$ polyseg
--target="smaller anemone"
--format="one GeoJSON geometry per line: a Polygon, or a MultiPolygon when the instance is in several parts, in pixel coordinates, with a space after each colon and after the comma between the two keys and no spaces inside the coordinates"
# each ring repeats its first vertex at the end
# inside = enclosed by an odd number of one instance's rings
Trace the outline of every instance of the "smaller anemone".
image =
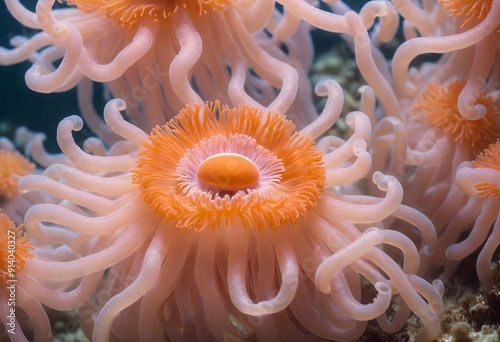
{"type": "Polygon", "coordinates": [[[461,164],[470,162],[476,155],[490,144],[500,138],[500,108],[491,93],[483,91],[477,94],[477,99],[474,104],[485,109],[485,115],[475,120],[465,118],[459,110],[461,93],[466,85],[465,80],[455,80],[446,84],[430,83],[412,108],[414,115],[410,118],[417,128],[408,129],[410,146],[416,149],[406,160],[410,160],[417,167],[409,182],[405,183],[405,203],[414,203],[432,220],[439,238],[438,248],[432,259],[434,265],[444,266],[444,276],[449,276],[455,271],[460,261],[480,247],[487,237],[489,229],[495,218],[493,209],[484,211],[484,205],[472,183],[475,198],[469,196],[469,192],[464,192],[458,181],[457,170],[461,164]],[[461,242],[461,236],[470,235],[461,242]]]}
{"type": "MultiPolygon", "coordinates": [[[[450,258],[455,259],[471,253],[478,248],[484,243],[477,260],[477,270],[479,279],[485,287],[490,288],[494,285],[494,279],[491,270],[491,265],[494,254],[500,242],[500,219],[499,221],[500,210],[500,140],[486,148],[473,162],[465,162],[460,165],[456,176],[457,182],[463,192],[470,197],[469,202],[474,202],[479,209],[479,213],[469,236],[463,241],[452,246],[448,249],[447,254],[450,258]]],[[[473,207],[473,205],[468,205],[468,207],[473,207]]]]}
{"type": "Polygon", "coordinates": [[[0,137],[0,207],[3,213],[9,217],[16,225],[23,223],[26,211],[35,204],[39,202],[51,202],[50,196],[44,192],[34,192],[30,194],[23,194],[18,189],[18,184],[21,178],[27,175],[40,173],[41,169],[37,167],[31,161],[31,157],[37,160],[37,166],[46,167],[54,163],[64,163],[63,158],[55,156],[51,159],[35,158],[40,155],[40,150],[46,137],[43,133],[33,132],[24,127],[19,127],[15,133],[15,140],[25,152],[22,154],[18,152],[13,142],[4,137],[0,137]]]}
{"type": "Polygon", "coordinates": [[[43,307],[40,303],[31,296],[30,291],[26,290],[24,286],[23,276],[25,265],[33,257],[32,252],[34,248],[28,235],[24,233],[22,224],[16,226],[12,220],[0,210],[0,278],[3,284],[0,288],[0,312],[5,330],[12,341],[16,341],[24,342],[28,340],[21,327],[27,326],[20,311],[24,312],[30,321],[34,333],[33,337],[29,339],[37,342],[41,342],[50,340],[51,333],[49,320],[43,307]]]}
{"type": "MultiPolygon", "coordinates": [[[[492,144],[479,155],[477,157],[471,164],[476,168],[485,168],[499,172],[500,172],[500,140],[493,144],[492,144]]],[[[494,197],[498,198],[500,201],[500,183],[499,179],[500,175],[499,173],[495,178],[491,178],[492,181],[498,180],[494,184],[488,181],[480,182],[476,183],[474,186],[478,192],[478,196],[483,198],[494,197]]]]}
{"type": "Polygon", "coordinates": [[[35,167],[29,160],[16,151],[7,149],[0,148],[0,198],[10,198],[18,195],[17,184],[21,177],[30,174],[34,171],[35,167]]]}
{"type": "Polygon", "coordinates": [[[500,138],[500,107],[495,105],[493,97],[484,92],[480,94],[475,103],[486,107],[486,114],[483,118],[476,120],[468,120],[462,116],[457,105],[459,97],[465,85],[465,81],[461,80],[455,80],[446,85],[440,85],[436,83],[429,84],[421,97],[413,107],[413,111],[416,113],[421,111],[426,113],[425,119],[428,123],[454,139],[456,143],[470,146],[473,151],[480,151],[493,142],[500,138]]]}
{"type": "Polygon", "coordinates": [[[0,255],[0,276],[4,283],[8,283],[10,279],[15,279],[15,274],[23,270],[26,259],[32,257],[30,251],[33,247],[29,240],[29,236],[23,233],[23,224],[16,226],[11,219],[0,211],[0,240],[1,244],[0,255]],[[14,251],[13,254],[9,253],[9,251],[14,251]]]}

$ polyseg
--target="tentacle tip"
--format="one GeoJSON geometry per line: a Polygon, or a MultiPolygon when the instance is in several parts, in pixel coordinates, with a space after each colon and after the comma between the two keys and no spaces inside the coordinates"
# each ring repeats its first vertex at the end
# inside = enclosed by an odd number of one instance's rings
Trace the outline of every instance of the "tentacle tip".
{"type": "Polygon", "coordinates": [[[30,83],[31,84],[34,84],[31,80],[32,77],[37,77],[46,75],[50,73],[49,69],[45,66],[39,62],[35,62],[27,71],[25,75],[25,80],[28,86],[31,87],[30,83]]]}
{"type": "Polygon", "coordinates": [[[369,227],[364,231],[362,235],[364,236],[369,235],[369,238],[375,245],[383,242],[385,234],[384,230],[380,229],[376,227],[369,227]]]}
{"type": "Polygon", "coordinates": [[[396,126],[397,125],[402,124],[401,120],[395,117],[387,117],[386,119],[392,126],[396,126]]]}
{"type": "Polygon", "coordinates": [[[432,283],[433,287],[437,289],[440,294],[442,295],[444,294],[445,286],[442,280],[438,279],[436,279],[432,281],[432,283]]]}
{"type": "Polygon", "coordinates": [[[373,176],[373,180],[374,182],[381,191],[388,191],[390,185],[395,183],[399,183],[395,177],[388,175],[384,175],[383,173],[379,172],[380,173],[375,172],[373,176]]]}
{"type": "Polygon", "coordinates": [[[323,293],[327,294],[331,294],[331,290],[330,283],[331,276],[323,274],[327,271],[321,269],[321,263],[316,271],[315,278],[315,282],[317,289],[323,293]]]}
{"type": "Polygon", "coordinates": [[[486,116],[487,110],[485,106],[481,104],[473,105],[460,105],[460,103],[459,102],[458,107],[459,111],[463,118],[467,119],[468,120],[475,121],[485,117],[486,116]]]}
{"type": "Polygon", "coordinates": [[[29,190],[26,186],[26,181],[27,183],[26,177],[28,177],[30,176],[27,176],[23,177],[18,181],[17,188],[18,189],[20,193],[24,194],[28,192],[29,192],[29,190]]]}
{"type": "MultiPolygon", "coordinates": [[[[14,47],[18,48],[19,47],[23,44],[29,40],[26,37],[18,35],[16,35],[9,40],[9,44],[14,47]]],[[[5,48],[0,48],[0,51],[4,50],[9,51],[5,49],[3,49],[5,48]]]]}
{"type": "Polygon", "coordinates": [[[388,7],[388,3],[386,2],[380,2],[376,12],[376,16],[380,17],[384,17],[390,15],[390,12],[388,7]]]}
{"type": "Polygon", "coordinates": [[[341,91],[341,88],[338,82],[332,79],[324,79],[326,80],[322,80],[315,85],[314,90],[315,94],[321,97],[326,96],[333,90],[330,88],[335,87],[341,91]]]}
{"type": "Polygon", "coordinates": [[[452,245],[446,248],[445,255],[448,260],[461,260],[467,255],[464,255],[463,251],[459,251],[455,243],[452,245]]]}
{"type": "Polygon", "coordinates": [[[359,90],[357,90],[359,94],[365,94],[363,93],[373,92],[373,90],[370,86],[366,85],[362,85],[362,86],[357,89],[359,90]]]}
{"type": "Polygon", "coordinates": [[[72,115],[63,119],[59,124],[59,127],[69,125],[73,131],[78,131],[82,129],[83,127],[83,122],[82,118],[76,115],[72,115]]]}
{"type": "Polygon", "coordinates": [[[366,117],[367,120],[369,120],[365,113],[358,111],[352,111],[347,114],[345,118],[345,123],[350,126],[354,126],[356,119],[361,117],[362,118],[366,117]]]}
{"type": "Polygon", "coordinates": [[[431,257],[434,253],[434,247],[428,244],[424,245],[423,245],[420,251],[421,256],[426,257],[431,257]]]}
{"type": "Polygon", "coordinates": [[[62,176],[64,165],[60,164],[53,164],[49,166],[43,171],[43,175],[49,178],[53,179],[57,179],[62,177],[62,176]]]}
{"type": "Polygon", "coordinates": [[[355,11],[351,10],[347,11],[344,15],[344,18],[348,19],[358,16],[358,15],[355,11]]]}
{"type": "Polygon", "coordinates": [[[459,166],[455,176],[456,180],[456,183],[461,191],[465,194],[469,196],[477,196],[477,189],[473,186],[475,183],[473,179],[473,175],[474,171],[470,162],[466,162],[468,163],[463,163],[459,166]]]}
{"type": "Polygon", "coordinates": [[[38,140],[42,142],[46,140],[46,135],[43,133],[34,133],[30,131],[27,127],[24,126],[18,127],[15,132],[15,140],[21,143],[22,144],[26,144],[31,142],[35,140],[38,140]]]}
{"type": "Polygon", "coordinates": [[[114,105],[117,110],[122,111],[126,109],[127,105],[125,101],[123,99],[119,98],[116,98],[112,100],[105,106],[112,105],[114,105]]]}
{"type": "Polygon", "coordinates": [[[380,293],[385,294],[392,294],[392,292],[391,287],[387,284],[383,282],[376,282],[374,285],[375,288],[380,295],[380,293]]]}
{"type": "Polygon", "coordinates": [[[366,150],[362,148],[358,147],[359,148],[354,148],[353,150],[353,154],[357,157],[358,157],[364,153],[366,152],[366,150]]]}
{"type": "Polygon", "coordinates": [[[373,183],[377,184],[379,181],[380,180],[384,177],[384,174],[380,171],[375,171],[372,177],[372,179],[373,183]]]}
{"type": "Polygon", "coordinates": [[[101,144],[101,140],[95,137],[88,137],[83,143],[83,149],[85,152],[90,154],[93,153],[94,149],[101,144]]]}
{"type": "Polygon", "coordinates": [[[353,142],[353,151],[356,156],[360,156],[358,155],[366,151],[368,146],[366,141],[362,139],[357,139],[357,140],[353,142]]]}
{"type": "Polygon", "coordinates": [[[67,27],[66,24],[62,23],[56,23],[52,28],[53,32],[57,34],[64,33],[67,31],[67,27]]]}

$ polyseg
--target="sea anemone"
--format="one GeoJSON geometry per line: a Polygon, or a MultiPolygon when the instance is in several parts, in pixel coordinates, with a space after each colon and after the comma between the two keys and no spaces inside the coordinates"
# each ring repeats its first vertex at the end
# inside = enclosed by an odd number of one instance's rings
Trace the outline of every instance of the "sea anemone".
{"type": "MultiPolygon", "coordinates": [[[[18,225],[23,222],[24,215],[29,208],[35,203],[40,194],[36,193],[25,195],[20,193],[17,188],[18,181],[24,176],[35,172],[35,165],[29,161],[29,159],[17,151],[13,143],[6,138],[0,136],[0,207],[6,215],[18,225]]],[[[21,128],[19,132],[25,130],[21,128]]]]}
{"type": "Polygon", "coordinates": [[[493,256],[500,242],[500,222],[499,218],[500,212],[500,141],[495,142],[497,143],[492,144],[480,154],[471,162],[465,162],[461,164],[457,173],[457,182],[464,193],[470,197],[469,202],[475,202],[480,209],[478,217],[468,236],[465,240],[450,247],[447,251],[448,256],[452,259],[456,259],[468,255],[478,248],[484,243],[479,254],[477,261],[477,270],[479,279],[484,286],[489,289],[495,284],[493,275],[491,271],[493,256]]]}
{"type": "Polygon", "coordinates": [[[32,248],[31,244],[27,235],[23,233],[23,229],[22,225],[17,226],[4,214],[0,211],[0,225],[1,229],[0,232],[2,244],[2,248],[0,251],[0,276],[4,283],[8,283],[12,279],[16,279],[15,274],[21,271],[24,267],[26,259],[31,257],[30,252],[32,248]]]}
{"type": "Polygon", "coordinates": [[[420,210],[431,219],[439,237],[438,247],[431,259],[432,264],[445,266],[444,277],[449,276],[456,268],[461,260],[478,248],[478,240],[473,244],[460,243],[460,249],[458,245],[462,233],[475,230],[474,225],[483,226],[484,239],[488,232],[483,213],[478,217],[482,210],[482,204],[479,198],[472,198],[465,195],[457,182],[456,175],[461,163],[469,162],[474,159],[477,153],[500,137],[500,111],[493,95],[494,91],[482,92],[478,97],[477,104],[487,109],[485,116],[476,120],[465,119],[460,113],[457,105],[459,96],[465,82],[460,80],[455,80],[446,85],[430,84],[415,101],[410,116],[402,115],[404,121],[396,118],[383,118],[375,127],[371,153],[375,161],[374,169],[393,174],[402,182],[405,194],[403,203],[420,210]]]}
{"type": "Polygon", "coordinates": [[[472,206],[460,190],[455,179],[455,175],[461,163],[473,160],[477,153],[500,138],[500,108],[489,92],[483,92],[478,95],[477,104],[487,109],[485,116],[476,120],[469,120],[460,115],[457,104],[464,82],[457,80],[445,86],[431,83],[425,91],[417,100],[413,108],[415,119],[408,139],[410,148],[417,152],[420,148],[426,148],[423,143],[426,139],[429,153],[419,155],[420,160],[413,165],[420,165],[413,176],[408,179],[409,188],[416,190],[427,182],[427,186],[423,187],[425,194],[408,191],[408,199],[417,204],[418,196],[422,196],[428,200],[426,207],[420,207],[433,221],[438,233],[446,232],[441,237],[441,247],[446,248],[454,239],[458,239],[459,233],[473,222],[472,206]],[[456,211],[461,211],[463,215],[468,215],[467,219],[456,217],[456,211]],[[472,211],[468,214],[459,209],[467,207],[472,211]]]}
{"type": "Polygon", "coordinates": [[[23,282],[21,278],[26,261],[32,257],[31,251],[33,247],[29,237],[23,231],[23,225],[16,226],[12,220],[0,210],[0,278],[2,285],[0,289],[0,312],[5,332],[11,341],[27,341],[26,337],[21,328],[24,324],[21,320],[23,316],[21,310],[29,317],[34,334],[34,341],[45,341],[49,340],[51,335],[50,324],[44,309],[42,305],[32,297],[30,293],[23,288],[23,282]]]}
{"type": "Polygon", "coordinates": [[[127,104],[127,118],[145,131],[171,118],[169,113],[177,113],[185,104],[217,99],[233,105],[248,103],[255,107],[266,108],[285,113],[293,106],[298,107],[296,121],[302,128],[318,115],[311,102],[311,93],[307,73],[313,58],[312,43],[308,27],[299,21],[289,22],[289,16],[274,8],[274,2],[217,0],[203,1],[68,1],[69,7],[54,9],[54,0],[39,1],[35,13],[28,10],[17,0],[8,0],[6,4],[11,14],[24,26],[40,31],[31,37],[17,36],[11,39],[12,50],[0,48],[0,64],[8,65],[28,60],[33,63],[25,78],[27,85],[33,90],[45,93],[65,91],[79,84],[79,99],[83,117],[99,137],[106,135],[104,124],[92,107],[92,81],[103,82],[112,95],[123,98],[127,104]]]}
{"type": "MultiPolygon", "coordinates": [[[[308,76],[314,53],[310,30],[315,28],[342,33],[349,32],[344,17],[315,7],[306,1],[279,1],[286,10],[280,10],[274,1],[242,1],[220,0],[198,1],[134,1],[124,0],[102,1],[68,1],[69,8],[54,8],[54,0],[39,0],[35,13],[28,10],[17,0],[7,0],[7,9],[22,25],[40,31],[31,37],[17,36],[11,39],[12,50],[0,48],[0,64],[9,65],[28,60],[33,64],[24,77],[29,88],[44,93],[65,91],[77,85],[82,116],[93,132],[110,145],[116,141],[106,139],[108,130],[93,107],[92,81],[103,82],[113,97],[123,98],[127,104],[127,118],[138,127],[147,130],[170,119],[172,113],[176,113],[186,104],[218,99],[232,106],[246,103],[258,108],[281,112],[294,113],[293,122],[301,129],[318,116],[311,100],[311,89],[308,76]]],[[[376,24],[375,37],[385,43],[397,32],[398,15],[390,3],[374,1],[363,7],[359,13],[364,27],[370,28],[378,17],[381,24],[376,24]]]]}
{"type": "MultiPolygon", "coordinates": [[[[493,144],[492,144],[479,155],[477,157],[472,163],[472,167],[476,168],[488,169],[493,170],[490,172],[500,171],[500,140],[493,144]]],[[[478,196],[482,198],[496,197],[496,198],[500,199],[500,187],[494,181],[499,179],[495,173],[488,177],[484,177],[485,182],[480,182],[474,185],[478,193],[478,196]],[[494,183],[489,183],[490,179],[494,183]]]]}
{"type": "Polygon", "coordinates": [[[17,183],[21,177],[32,173],[35,168],[34,164],[32,163],[18,152],[5,140],[3,144],[4,148],[0,147],[0,199],[2,200],[14,197],[14,196],[19,195],[19,191],[17,189],[17,183]]]}
{"type": "Polygon", "coordinates": [[[425,113],[425,119],[428,124],[436,128],[444,134],[453,137],[457,144],[462,145],[466,145],[472,149],[471,153],[476,154],[481,151],[493,142],[500,138],[500,106],[494,103],[493,97],[484,91],[480,93],[475,103],[484,107],[486,111],[485,115],[481,118],[476,120],[469,120],[463,117],[460,113],[457,105],[459,96],[465,85],[465,81],[461,80],[455,80],[446,85],[441,85],[434,83],[429,84],[424,92],[418,99],[412,110],[417,113],[421,112],[425,113]]]}
{"type": "MultiPolygon", "coordinates": [[[[498,63],[493,62],[498,58],[498,35],[497,30],[500,20],[500,3],[496,1],[463,1],[474,5],[470,9],[482,6],[480,22],[472,27],[467,27],[465,31],[451,29],[448,21],[442,20],[440,36],[427,36],[409,39],[398,48],[392,61],[392,79],[394,86],[394,92],[401,98],[414,98],[430,83],[436,82],[442,84],[457,79],[465,79],[466,83],[461,92],[457,104],[460,113],[465,119],[476,120],[485,116],[487,110],[481,105],[476,103],[479,95],[485,88],[489,88],[498,82],[499,72],[498,63]],[[409,68],[410,64],[415,57],[428,53],[444,54],[438,63],[425,63],[418,71],[415,67],[409,68]],[[491,8],[487,10],[490,3],[491,8]]],[[[457,4],[460,8],[459,1],[442,1],[449,4],[457,4]]],[[[461,8],[466,11],[467,6],[461,8]]],[[[434,9],[436,13],[440,9],[434,9]]]]}
{"type": "Polygon", "coordinates": [[[318,85],[319,94],[330,94],[325,109],[318,120],[296,133],[294,125],[281,114],[246,105],[230,108],[218,102],[188,105],[166,125],[157,127],[148,135],[123,119],[119,111],[126,108],[122,100],[110,100],[105,109],[104,118],[111,129],[125,139],[120,146],[100,155],[88,155],[75,144],[71,132],[82,127],[81,118],[74,116],[64,119],[58,127],[58,142],[69,163],[65,165],[52,164],[43,174],[23,177],[18,187],[23,191],[44,190],[62,199],[60,204],[37,204],[27,212],[25,224],[36,241],[59,246],[69,257],[31,259],[25,269],[33,295],[48,306],[60,310],[78,307],[82,329],[95,341],[106,340],[112,336],[126,340],[189,340],[245,338],[296,340],[310,338],[353,340],[362,335],[368,320],[376,319],[384,330],[395,331],[402,328],[412,310],[423,322],[422,340],[437,336],[442,316],[441,283],[429,284],[418,276],[420,265],[419,249],[402,234],[385,226],[382,221],[398,219],[422,232],[422,250],[434,242],[432,225],[420,212],[401,205],[402,189],[395,177],[375,173],[373,179],[386,196],[382,198],[359,195],[343,195],[337,191],[362,179],[370,169],[371,159],[366,149],[370,134],[370,120],[362,112],[352,112],[347,119],[355,131],[347,141],[334,137],[325,137],[318,148],[313,142],[339,117],[343,97],[339,86],[331,81],[318,85]],[[67,291],[55,291],[43,286],[44,279],[66,284],[67,291]],[[400,306],[389,320],[386,312],[394,300],[400,306]],[[394,257],[376,246],[393,246],[394,257]],[[365,294],[370,289],[376,292],[376,297],[365,294]]]}
{"type": "MultiPolygon", "coordinates": [[[[460,260],[474,251],[478,247],[476,243],[467,245],[467,249],[448,249],[459,243],[462,233],[470,231],[475,224],[486,227],[484,216],[478,216],[482,211],[481,199],[465,196],[457,183],[456,174],[460,164],[474,159],[476,154],[500,137],[499,123],[498,84],[499,74],[498,63],[493,63],[498,57],[498,35],[495,31],[498,26],[500,15],[500,2],[494,1],[482,21],[462,32],[447,20],[441,4],[423,1],[420,6],[409,1],[398,1],[395,5],[405,18],[403,24],[406,41],[397,48],[390,67],[386,61],[380,58],[377,41],[364,30],[358,16],[351,13],[344,14],[352,36],[357,64],[363,77],[374,90],[380,105],[376,112],[378,120],[375,125],[369,150],[373,160],[371,174],[378,171],[393,175],[401,182],[404,190],[403,203],[421,211],[430,218],[439,237],[438,244],[429,262],[445,267],[442,277],[446,278],[456,269],[460,260]],[[425,53],[441,53],[439,60],[415,63],[413,67],[408,67],[414,58],[425,53]]],[[[404,230],[409,237],[416,241],[412,232],[404,230]]],[[[371,187],[371,193],[378,194],[378,190],[371,187]]]]}
{"type": "Polygon", "coordinates": [[[294,132],[296,127],[282,115],[270,114],[265,117],[262,111],[244,104],[234,110],[222,106],[217,102],[206,107],[200,115],[200,106],[184,108],[168,125],[155,128],[140,152],[136,170],[132,170],[132,179],[139,187],[143,200],[167,221],[176,222],[176,228],[200,230],[208,229],[213,230],[222,226],[241,225],[246,228],[259,230],[272,229],[295,223],[317,205],[325,183],[325,176],[321,153],[313,149],[313,141],[307,137],[294,132]]]}

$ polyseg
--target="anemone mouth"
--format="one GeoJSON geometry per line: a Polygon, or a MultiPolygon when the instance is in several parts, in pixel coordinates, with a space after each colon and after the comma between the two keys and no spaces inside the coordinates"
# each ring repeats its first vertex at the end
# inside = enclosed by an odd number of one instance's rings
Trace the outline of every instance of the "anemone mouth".
{"type": "Polygon", "coordinates": [[[492,97],[483,92],[479,95],[475,103],[484,106],[486,110],[486,114],[483,118],[476,120],[469,120],[463,117],[460,113],[457,105],[458,99],[465,85],[465,81],[461,80],[456,80],[446,85],[442,85],[435,83],[429,84],[421,97],[417,102],[413,109],[414,112],[422,111],[426,114],[425,118],[428,123],[450,136],[459,144],[467,144],[477,153],[499,138],[500,138],[500,107],[495,104],[492,97]]]}
{"type": "Polygon", "coordinates": [[[9,279],[15,279],[15,273],[21,271],[24,267],[26,259],[32,257],[30,250],[34,248],[29,240],[29,236],[23,232],[23,226],[21,225],[16,227],[13,221],[6,215],[2,213],[0,208],[0,242],[1,246],[0,255],[0,277],[6,284],[9,279]],[[8,241],[13,242],[15,239],[15,244],[13,245],[8,241]],[[9,246],[15,246],[15,248],[9,248],[9,246]],[[11,252],[15,257],[13,260],[11,252]],[[13,264],[12,260],[16,261],[13,264]]]}
{"type": "Polygon", "coordinates": [[[142,0],[138,1],[134,0],[70,0],[68,3],[76,6],[83,11],[88,12],[103,11],[107,16],[116,20],[120,26],[128,28],[134,28],[141,22],[145,20],[155,23],[163,23],[168,24],[171,20],[172,16],[181,8],[185,9],[192,17],[200,16],[210,12],[221,11],[225,9],[233,0],[142,0]]]}
{"type": "Polygon", "coordinates": [[[461,28],[471,25],[475,26],[476,25],[483,21],[491,9],[492,5],[492,0],[439,0],[439,2],[443,4],[448,11],[450,11],[450,15],[460,17],[462,21],[461,28]]]}
{"type": "Polygon", "coordinates": [[[231,134],[227,137],[219,134],[203,140],[185,153],[179,162],[176,171],[179,181],[181,192],[185,194],[195,193],[200,190],[213,199],[232,198],[236,196],[248,195],[255,191],[274,191],[281,180],[281,175],[284,171],[283,163],[277,156],[267,149],[257,145],[256,141],[250,137],[242,134],[231,134]]]}
{"type": "Polygon", "coordinates": [[[177,228],[200,230],[238,224],[247,228],[264,229],[275,229],[288,224],[295,224],[298,219],[305,216],[319,201],[326,179],[322,156],[310,138],[295,131],[295,125],[280,113],[266,113],[247,105],[232,108],[216,103],[188,105],[173,119],[164,126],[154,128],[140,151],[136,169],[132,171],[133,182],[139,186],[143,200],[164,220],[176,222],[177,228]]]}
{"type": "Polygon", "coordinates": [[[17,187],[18,180],[23,176],[30,174],[34,171],[35,167],[30,161],[16,151],[0,150],[0,198],[3,197],[9,198],[19,194],[17,187]]]}

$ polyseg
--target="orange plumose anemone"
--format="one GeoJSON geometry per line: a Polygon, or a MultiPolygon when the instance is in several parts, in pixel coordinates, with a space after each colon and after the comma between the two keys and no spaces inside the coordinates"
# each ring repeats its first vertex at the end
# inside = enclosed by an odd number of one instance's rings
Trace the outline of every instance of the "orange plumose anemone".
{"type": "Polygon", "coordinates": [[[481,153],[471,162],[465,162],[460,165],[456,176],[457,182],[464,194],[469,195],[468,205],[476,210],[479,214],[470,233],[466,239],[455,245],[450,247],[446,254],[452,259],[458,259],[473,252],[476,248],[480,251],[477,261],[477,271],[479,279],[485,288],[492,288],[496,283],[492,268],[494,257],[500,243],[500,140],[495,143],[493,143],[481,153]],[[474,208],[475,205],[478,209],[474,208]]]}
{"type": "Polygon", "coordinates": [[[455,80],[446,85],[440,85],[436,83],[432,83],[428,85],[425,91],[414,106],[412,111],[425,113],[425,120],[432,126],[453,138],[457,144],[470,146],[471,150],[476,153],[482,150],[490,144],[500,138],[500,107],[494,103],[493,97],[483,91],[477,98],[476,103],[485,107],[486,113],[484,117],[476,120],[470,120],[465,118],[460,114],[457,104],[459,96],[465,85],[465,81],[455,80]]]}
{"type": "Polygon", "coordinates": [[[258,109],[243,105],[233,109],[216,103],[205,106],[197,105],[183,109],[176,118],[164,126],[155,128],[141,150],[137,169],[133,171],[134,182],[138,184],[144,199],[163,219],[175,221],[178,228],[210,229],[231,224],[242,224],[245,228],[266,229],[275,229],[287,224],[293,224],[316,206],[324,187],[325,173],[321,153],[315,149],[314,142],[308,137],[295,132],[295,127],[284,115],[277,113],[264,113],[258,109]]]}
{"type": "Polygon", "coordinates": [[[31,280],[25,271],[26,266],[35,256],[31,253],[34,248],[29,235],[24,232],[22,223],[17,226],[9,217],[0,210],[0,284],[0,299],[2,303],[0,307],[0,314],[7,319],[2,319],[4,330],[3,337],[7,336],[13,341],[50,341],[52,336],[50,323],[45,309],[39,300],[35,299],[33,293],[37,291],[37,287],[30,287],[31,280]],[[30,332],[25,334],[25,330],[30,332]]]}
{"type": "Polygon", "coordinates": [[[0,277],[6,284],[8,279],[16,279],[16,273],[21,271],[24,267],[26,258],[32,258],[30,251],[33,247],[29,240],[29,236],[23,232],[23,226],[21,225],[16,226],[12,220],[0,211],[0,240],[1,244],[0,255],[0,277]]]}
{"type": "Polygon", "coordinates": [[[30,161],[16,151],[12,151],[5,149],[0,149],[0,198],[4,197],[9,198],[18,195],[17,184],[20,178],[25,175],[30,174],[34,171],[35,167],[30,161]]]}
{"type": "MultiPolygon", "coordinates": [[[[477,238],[476,233],[470,235],[471,238],[460,242],[461,236],[470,231],[473,223],[482,209],[482,203],[474,187],[476,183],[492,179],[490,176],[469,184],[475,176],[471,178],[472,173],[476,175],[482,172],[471,172],[469,176],[465,176],[465,170],[462,166],[467,164],[489,145],[500,138],[500,108],[496,99],[494,85],[490,84],[486,89],[474,94],[475,101],[471,104],[484,115],[475,119],[465,117],[460,111],[460,96],[467,84],[466,80],[456,79],[446,83],[429,83],[412,107],[411,122],[407,127],[412,145],[418,153],[414,155],[418,169],[405,185],[405,202],[414,204],[432,220],[439,239],[438,246],[432,258],[432,263],[445,266],[444,274],[448,276],[457,269],[455,262],[474,252],[484,240],[487,233],[485,220],[477,220],[477,225],[481,225],[481,229],[472,229],[482,232],[483,238],[477,238]],[[470,185],[473,191],[463,191],[470,185]],[[473,192],[475,197],[469,197],[473,192]],[[463,182],[469,183],[466,187],[463,182]]],[[[493,211],[488,211],[486,215],[490,215],[493,211]]]]}
{"type": "MultiPolygon", "coordinates": [[[[480,154],[476,158],[472,163],[473,168],[484,168],[489,169],[496,172],[497,177],[500,176],[500,140],[493,144],[492,144],[480,154]]],[[[500,201],[500,181],[497,180],[496,184],[486,180],[478,183],[474,185],[478,192],[478,196],[484,198],[493,197],[497,197],[500,201]]]]}
{"type": "MultiPolygon", "coordinates": [[[[394,177],[376,172],[373,179],[385,197],[340,194],[337,190],[363,179],[370,170],[371,158],[366,149],[371,134],[370,119],[362,112],[354,112],[346,120],[354,129],[349,140],[323,138],[321,148],[312,141],[323,134],[340,113],[338,84],[327,82],[322,85],[330,96],[319,119],[297,132],[295,125],[282,114],[244,104],[233,108],[216,103],[189,104],[164,126],[154,128],[150,135],[125,120],[119,111],[126,109],[123,100],[112,100],[105,106],[104,117],[111,130],[125,139],[95,156],[83,151],[74,142],[71,131],[82,129],[82,120],[76,116],[65,118],[58,126],[58,142],[69,162],[64,165],[52,164],[43,174],[23,177],[18,187],[23,191],[44,191],[61,198],[60,202],[43,203],[33,206],[26,215],[25,224],[32,237],[47,244],[64,245],[78,254],[80,258],[31,259],[24,271],[40,283],[33,295],[52,308],[69,310],[78,306],[84,332],[96,342],[116,338],[135,341],[230,339],[306,340],[312,336],[333,340],[355,340],[363,333],[369,320],[379,317],[386,322],[386,313],[393,299],[407,304],[397,315],[406,318],[412,311],[423,320],[422,339],[434,338],[439,331],[442,303],[439,289],[418,277],[420,255],[413,242],[401,233],[384,226],[384,220],[392,215],[406,222],[422,233],[421,249],[431,249],[436,240],[428,221],[421,213],[401,206],[402,187],[394,177]],[[378,294],[369,305],[361,302],[361,283],[369,281],[378,294]],[[378,245],[390,245],[400,250],[405,260],[404,266],[398,263],[378,245]],[[44,285],[46,280],[72,287],[70,292],[49,291],[44,285]]],[[[405,318],[393,324],[404,324],[405,318]]]]}

